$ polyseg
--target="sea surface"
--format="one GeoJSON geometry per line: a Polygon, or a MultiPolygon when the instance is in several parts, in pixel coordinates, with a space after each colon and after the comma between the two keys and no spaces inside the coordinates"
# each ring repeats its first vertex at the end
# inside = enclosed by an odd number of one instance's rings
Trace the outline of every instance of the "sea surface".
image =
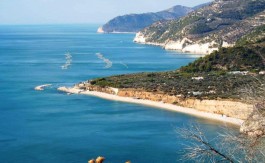
{"type": "MultiPolygon", "coordinates": [[[[120,74],[174,70],[193,61],[201,55],[185,54],[174,51],[166,51],[159,47],[136,44],[132,42],[133,34],[96,34],[97,25],[12,25],[0,26],[0,162],[5,163],[85,163],[90,159],[100,155],[107,158],[106,162],[121,163],[130,160],[134,163],[165,163],[180,162],[181,152],[187,141],[179,136],[179,128],[184,128],[191,123],[198,123],[209,139],[214,139],[226,124],[219,122],[141,105],[104,100],[99,98],[81,95],[68,95],[55,89],[60,86],[71,86],[76,83],[98,77],[120,74]],[[53,84],[43,91],[35,91],[34,87],[43,84],[53,84]],[[100,59],[97,53],[101,54],[109,64],[100,59]],[[66,58],[66,53],[70,53],[71,57],[66,58]]],[[[227,125],[231,131],[237,131],[236,127],[227,125]]]]}

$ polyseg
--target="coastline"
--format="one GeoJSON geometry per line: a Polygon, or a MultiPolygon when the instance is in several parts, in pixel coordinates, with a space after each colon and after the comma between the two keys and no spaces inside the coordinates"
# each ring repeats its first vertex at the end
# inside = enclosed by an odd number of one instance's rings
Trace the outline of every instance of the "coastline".
{"type": "Polygon", "coordinates": [[[242,125],[244,121],[240,119],[224,116],[217,114],[200,111],[191,108],[183,107],[171,104],[161,102],[151,101],[152,100],[137,99],[130,97],[123,97],[116,95],[101,92],[93,91],[84,91],[80,89],[76,88],[59,87],[58,90],[63,92],[75,94],[89,95],[109,100],[124,102],[129,103],[139,104],[153,107],[167,110],[191,115],[198,117],[219,121],[226,123],[234,124],[235,125],[240,126],[242,125]]]}
{"type": "MultiPolygon", "coordinates": [[[[187,38],[180,39],[175,41],[170,41],[170,40],[163,42],[165,43],[151,42],[147,41],[147,37],[141,32],[137,32],[135,37],[133,41],[136,43],[141,44],[157,46],[159,46],[166,50],[180,51],[184,53],[191,53],[207,55],[211,54],[213,52],[218,50],[218,47],[215,47],[216,44],[219,44],[215,41],[207,42],[206,43],[202,43],[202,39],[201,41],[193,41],[187,38]]],[[[235,44],[230,44],[226,42],[223,42],[221,46],[224,47],[233,47],[234,45],[235,44]]]]}

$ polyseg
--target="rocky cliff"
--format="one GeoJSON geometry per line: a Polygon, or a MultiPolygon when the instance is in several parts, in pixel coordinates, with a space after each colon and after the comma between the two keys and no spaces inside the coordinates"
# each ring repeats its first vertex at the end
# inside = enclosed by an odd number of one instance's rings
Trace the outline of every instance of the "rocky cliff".
{"type": "Polygon", "coordinates": [[[82,83],[75,86],[78,88],[84,90],[94,91],[117,95],[123,97],[132,97],[132,98],[148,100],[166,103],[170,104],[174,104],[180,106],[191,108],[193,108],[197,110],[205,112],[218,114],[226,116],[240,119],[245,120],[249,117],[253,110],[253,106],[249,104],[245,104],[241,102],[230,100],[201,100],[194,98],[183,98],[180,96],[169,95],[164,93],[153,92],[149,92],[139,89],[134,89],[130,88],[124,89],[117,89],[110,87],[103,87],[92,85],[89,83],[82,83]]]}
{"type": "Polygon", "coordinates": [[[197,109],[197,110],[212,113],[223,115],[244,120],[248,118],[252,111],[252,105],[245,104],[240,102],[224,100],[201,100],[193,98],[189,98],[185,99],[177,96],[175,96],[159,93],[140,91],[142,90],[124,89],[119,90],[119,91],[117,95],[125,97],[132,97],[136,98],[149,100],[154,101],[158,101],[171,104],[174,104],[185,107],[197,109]]]}
{"type": "Polygon", "coordinates": [[[257,137],[265,135],[265,101],[263,100],[264,101],[255,105],[254,110],[250,116],[248,118],[243,124],[240,129],[241,132],[247,134],[251,136],[257,136],[257,137]]]}
{"type": "Polygon", "coordinates": [[[134,41],[138,43],[157,45],[162,46],[166,49],[179,50],[186,52],[201,53],[209,54],[220,47],[229,47],[235,45],[235,42],[258,27],[265,24],[265,1],[263,0],[223,0],[216,0],[208,6],[206,6],[187,15],[177,20],[173,20],[165,22],[157,22],[137,33],[134,41]]]}

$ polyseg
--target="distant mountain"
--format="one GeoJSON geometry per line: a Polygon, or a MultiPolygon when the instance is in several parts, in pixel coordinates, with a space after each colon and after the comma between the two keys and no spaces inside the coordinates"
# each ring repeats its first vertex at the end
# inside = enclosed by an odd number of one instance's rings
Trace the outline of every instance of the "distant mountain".
{"type": "Polygon", "coordinates": [[[207,6],[201,8],[179,19],[164,22],[160,21],[155,23],[139,32],[134,40],[135,42],[162,46],[166,49],[181,50],[185,52],[204,53],[208,54],[221,47],[229,47],[235,45],[236,42],[245,35],[252,32],[255,28],[265,24],[265,0],[216,0],[207,6]]]}
{"type": "Polygon", "coordinates": [[[108,22],[97,30],[100,33],[104,33],[123,32],[137,32],[142,29],[152,24],[157,21],[162,20],[170,20],[178,18],[183,16],[186,15],[192,11],[193,11],[193,9],[188,7],[178,5],[169,9],[162,11],[154,13],[134,14],[132,14],[121,16],[116,17],[108,22]]]}

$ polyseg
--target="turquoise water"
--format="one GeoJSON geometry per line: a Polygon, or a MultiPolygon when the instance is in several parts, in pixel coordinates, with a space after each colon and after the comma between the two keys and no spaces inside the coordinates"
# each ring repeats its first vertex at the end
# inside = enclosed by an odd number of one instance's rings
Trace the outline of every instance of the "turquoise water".
{"type": "MultiPolygon", "coordinates": [[[[210,138],[214,138],[220,130],[222,123],[194,117],[187,115],[139,105],[110,101],[88,96],[76,95],[69,96],[56,90],[58,86],[70,86],[78,82],[93,78],[118,74],[172,70],[195,60],[200,55],[184,54],[176,52],[165,51],[158,47],[135,44],[132,41],[134,34],[95,34],[97,26],[93,25],[54,25],[32,26],[0,26],[0,139],[0,162],[9,163],[21,162],[26,163],[79,163],[86,162],[91,158],[101,155],[105,156],[109,162],[121,163],[130,160],[134,163],[143,163],[147,162],[158,163],[167,163],[176,162],[181,156],[177,152],[183,148],[184,140],[177,135],[176,127],[183,127],[186,123],[198,122],[210,138]],[[104,62],[97,57],[96,53],[102,54],[113,63],[111,68],[106,69],[104,62]],[[71,66],[64,70],[60,67],[66,63],[65,55],[69,51],[72,56],[71,66]],[[41,92],[34,91],[35,86],[48,83],[54,85],[41,92]]],[[[231,126],[231,130],[237,129],[231,126]]]]}

